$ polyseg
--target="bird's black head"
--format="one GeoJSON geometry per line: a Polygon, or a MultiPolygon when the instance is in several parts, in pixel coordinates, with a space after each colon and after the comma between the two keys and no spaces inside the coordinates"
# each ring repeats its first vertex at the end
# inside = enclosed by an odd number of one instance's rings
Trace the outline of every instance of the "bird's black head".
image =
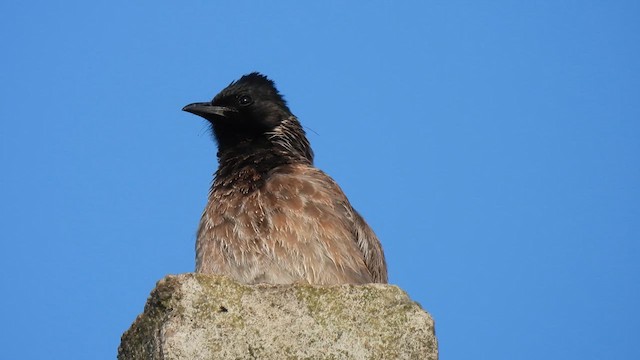
{"type": "Polygon", "coordinates": [[[263,131],[275,127],[285,118],[292,115],[283,98],[275,87],[274,83],[263,75],[255,72],[244,76],[233,82],[213,98],[211,102],[194,103],[185,106],[183,110],[200,116],[208,120],[213,124],[223,124],[230,127],[239,132],[263,131]]]}
{"type": "Polygon", "coordinates": [[[240,146],[264,147],[273,146],[279,144],[302,153],[302,155],[312,161],[312,153],[305,135],[299,123],[288,107],[284,99],[275,86],[274,82],[258,72],[254,72],[243,76],[229,85],[213,98],[211,102],[191,103],[182,110],[201,116],[210,122],[221,153],[228,149],[240,146]]]}

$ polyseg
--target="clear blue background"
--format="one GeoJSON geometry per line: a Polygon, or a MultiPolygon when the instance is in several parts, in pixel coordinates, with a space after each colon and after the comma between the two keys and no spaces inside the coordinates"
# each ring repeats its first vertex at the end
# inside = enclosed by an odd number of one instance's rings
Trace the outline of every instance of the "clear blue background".
{"type": "Polygon", "coordinates": [[[386,250],[391,282],[400,286],[435,317],[442,359],[639,359],[640,285],[640,3],[633,1],[523,1],[353,2],[247,1],[235,3],[206,1],[104,2],[3,1],[0,6],[1,71],[0,76],[0,234],[1,332],[3,359],[114,359],[121,334],[139,314],[154,283],[167,274],[193,271],[195,231],[216,166],[215,149],[204,120],[179,110],[187,103],[207,100],[238,76],[258,69],[273,78],[306,128],[317,156],[317,165],[334,177],[380,237],[386,250]]]}

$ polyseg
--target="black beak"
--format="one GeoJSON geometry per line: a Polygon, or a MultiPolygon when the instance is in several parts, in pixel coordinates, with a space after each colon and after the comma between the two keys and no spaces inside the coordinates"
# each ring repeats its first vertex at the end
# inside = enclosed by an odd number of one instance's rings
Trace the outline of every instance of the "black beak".
{"type": "Polygon", "coordinates": [[[227,117],[230,112],[237,112],[237,110],[228,107],[220,106],[214,106],[209,102],[201,102],[189,104],[182,108],[183,111],[189,112],[202,117],[206,119],[211,120],[217,117],[227,117]]]}

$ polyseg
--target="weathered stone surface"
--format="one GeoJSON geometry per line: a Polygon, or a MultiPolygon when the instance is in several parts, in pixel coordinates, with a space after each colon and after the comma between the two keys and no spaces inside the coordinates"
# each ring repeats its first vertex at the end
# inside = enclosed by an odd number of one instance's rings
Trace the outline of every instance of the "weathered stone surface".
{"type": "Polygon", "coordinates": [[[118,353],[119,360],[136,359],[387,359],[437,359],[437,345],[432,318],[396,286],[375,284],[358,286],[347,285],[324,287],[305,285],[278,286],[268,285],[241,285],[225,277],[197,274],[184,274],[161,279],[151,294],[144,311],[124,334],[118,353]]]}

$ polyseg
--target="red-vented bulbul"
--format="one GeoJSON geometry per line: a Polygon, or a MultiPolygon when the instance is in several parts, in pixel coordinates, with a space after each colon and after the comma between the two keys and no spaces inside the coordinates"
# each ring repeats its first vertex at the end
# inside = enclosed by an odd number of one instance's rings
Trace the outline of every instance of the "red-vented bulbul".
{"type": "Polygon", "coordinates": [[[280,284],[303,283],[324,285],[339,284],[387,283],[387,269],[381,245],[375,234],[350,203],[340,188],[332,178],[313,166],[313,152],[298,119],[293,115],[272,81],[258,73],[251,73],[230,84],[209,102],[194,103],[186,106],[182,110],[201,116],[210,122],[218,147],[219,165],[198,230],[196,245],[196,272],[226,275],[240,282],[251,284],[260,283],[280,284]]]}

